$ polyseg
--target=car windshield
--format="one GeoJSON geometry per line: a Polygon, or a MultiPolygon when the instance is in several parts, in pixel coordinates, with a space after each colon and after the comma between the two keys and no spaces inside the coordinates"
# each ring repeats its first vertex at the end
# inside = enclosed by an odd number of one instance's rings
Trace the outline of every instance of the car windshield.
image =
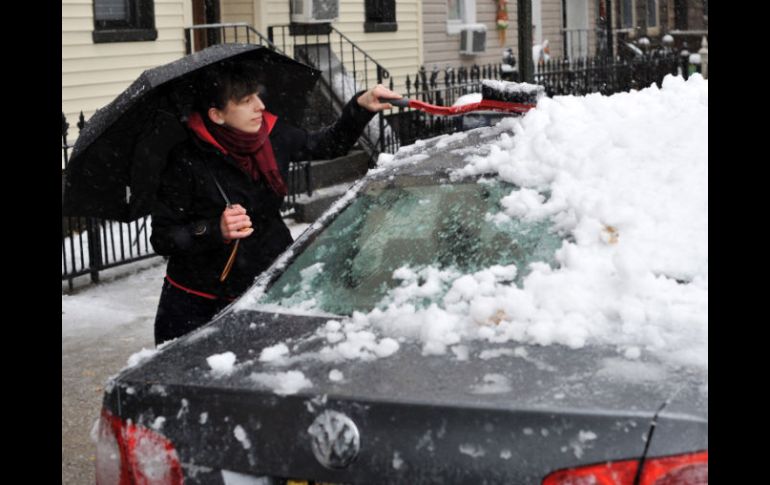
{"type": "Polygon", "coordinates": [[[501,215],[501,200],[516,187],[499,181],[469,181],[465,183],[439,183],[427,177],[406,178],[402,177],[390,181],[374,182],[360,195],[301,253],[261,298],[260,302],[305,310],[317,310],[342,315],[371,311],[398,282],[393,277],[394,271],[402,267],[421,268],[429,266],[457,271],[466,274],[496,265],[516,265],[518,273],[513,283],[520,285],[530,263],[537,261],[554,264],[554,253],[560,246],[563,238],[554,232],[549,221],[533,222],[509,218],[501,215]]]}

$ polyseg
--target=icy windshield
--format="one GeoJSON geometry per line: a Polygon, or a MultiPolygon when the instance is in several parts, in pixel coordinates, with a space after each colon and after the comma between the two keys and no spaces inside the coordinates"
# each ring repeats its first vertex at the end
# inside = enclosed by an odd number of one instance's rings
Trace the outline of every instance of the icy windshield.
{"type": "Polygon", "coordinates": [[[406,266],[417,268],[430,266],[468,274],[496,265],[516,265],[518,272],[511,284],[519,284],[527,272],[529,263],[537,261],[553,264],[555,251],[561,246],[562,238],[552,230],[548,221],[529,222],[505,217],[496,217],[501,210],[501,199],[512,192],[513,185],[495,181],[442,184],[425,177],[373,183],[308,246],[265,293],[259,302],[304,310],[319,310],[340,315],[371,311],[398,282],[393,277],[394,270],[406,266]]]}

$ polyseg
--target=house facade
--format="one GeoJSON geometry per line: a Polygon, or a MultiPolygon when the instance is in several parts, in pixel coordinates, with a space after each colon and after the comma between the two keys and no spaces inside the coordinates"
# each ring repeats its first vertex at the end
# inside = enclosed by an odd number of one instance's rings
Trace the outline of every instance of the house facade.
{"type": "MultiPolygon", "coordinates": [[[[505,35],[501,35],[497,26],[499,4],[497,0],[423,0],[424,55],[426,68],[470,66],[477,64],[501,63],[503,49],[510,48],[518,59],[518,21],[516,0],[505,2],[508,19],[505,35]],[[487,33],[485,50],[472,55],[461,53],[461,29],[483,24],[487,33]]],[[[550,57],[563,58],[566,52],[572,52],[573,56],[585,56],[595,51],[598,1],[594,0],[532,0],[532,44],[540,47],[547,41],[550,57]]]]}
{"type": "Polygon", "coordinates": [[[87,119],[98,109],[109,103],[145,70],[183,57],[185,51],[183,27],[192,23],[190,0],[142,0],[129,2],[113,1],[102,2],[91,0],[62,0],[62,110],[71,124],[69,142],[76,136],[77,130],[74,125],[81,110],[87,119]],[[134,12],[125,11],[126,5],[135,8],[134,12]]]}
{"type": "MultiPolygon", "coordinates": [[[[81,110],[87,119],[99,108],[107,104],[145,70],[177,59],[186,54],[185,28],[199,24],[244,22],[266,36],[271,26],[288,26],[291,20],[291,4],[310,0],[62,0],[62,110],[73,126],[81,110]]],[[[359,48],[358,63],[364,63],[360,52],[364,52],[390,72],[396,90],[403,91],[406,75],[413,76],[422,65],[429,69],[502,62],[503,49],[510,48],[518,58],[517,1],[493,0],[339,0],[338,17],[331,25],[359,48]],[[478,38],[466,33],[471,44],[462,45],[463,30],[483,33],[483,43],[469,49],[478,38]],[[507,10],[507,26],[503,31],[497,29],[501,9],[507,10]]],[[[707,35],[708,0],[530,0],[532,4],[532,43],[541,47],[547,40],[551,58],[592,56],[606,49],[606,34],[611,29],[613,51],[617,56],[625,43],[647,36],[656,45],[665,34],[673,35],[677,48],[687,42],[692,53],[699,49],[701,36],[707,35]]],[[[288,54],[293,52],[293,40],[283,27],[281,39],[274,39],[288,54]]],[[[330,45],[336,56],[350,62],[352,56],[341,51],[335,39],[330,45]]],[[[377,79],[377,67],[371,62],[365,64],[369,81],[377,79]]],[[[74,140],[77,131],[71,127],[68,142],[74,140]]]]}
{"type": "MultiPolygon", "coordinates": [[[[73,127],[81,110],[87,120],[97,109],[106,105],[145,70],[178,59],[186,54],[185,27],[200,24],[243,22],[251,26],[266,37],[270,26],[288,26],[291,20],[290,0],[128,0],[62,0],[62,110],[73,127]]],[[[364,52],[387,70],[395,82],[394,89],[402,89],[405,76],[417,71],[422,62],[422,14],[418,0],[340,0],[338,20],[331,24],[358,47],[358,63],[369,71],[370,84],[377,79],[376,64],[365,61],[360,53],[364,52]],[[383,4],[390,9],[389,18],[382,18],[383,4]]],[[[285,36],[275,41],[286,52],[292,54],[294,39],[285,36]]],[[[346,55],[338,52],[337,40],[331,42],[332,49],[338,57],[346,55]]],[[[76,129],[70,128],[69,143],[75,138],[76,129]]]]}
{"type": "MultiPolygon", "coordinates": [[[[708,0],[612,0],[613,23],[616,40],[633,40],[643,37],[648,37],[654,42],[659,41],[664,35],[669,34],[674,38],[677,47],[681,47],[686,41],[691,51],[697,51],[700,46],[701,37],[708,35],[708,0]]],[[[609,0],[599,0],[605,3],[609,0]]]]}
{"type": "MultiPolygon", "coordinates": [[[[708,35],[708,0],[530,0],[532,11],[532,42],[536,52],[547,42],[551,59],[594,57],[607,52],[607,36],[610,31],[614,55],[621,55],[626,42],[634,42],[643,37],[648,37],[653,45],[659,45],[665,35],[672,35],[676,49],[684,47],[684,42],[692,53],[700,48],[701,38],[708,35]]],[[[517,2],[513,0],[506,2],[508,25],[504,36],[497,31],[498,0],[422,0],[424,43],[424,63],[427,69],[466,66],[501,62],[503,49],[509,48],[518,59],[517,2]],[[461,29],[482,26],[486,31],[486,49],[471,55],[461,53],[461,29]]]]}

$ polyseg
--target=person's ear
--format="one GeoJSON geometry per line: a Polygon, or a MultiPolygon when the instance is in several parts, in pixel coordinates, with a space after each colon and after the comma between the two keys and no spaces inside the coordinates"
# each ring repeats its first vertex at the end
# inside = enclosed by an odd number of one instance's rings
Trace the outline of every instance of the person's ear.
{"type": "Polygon", "coordinates": [[[209,117],[210,120],[214,123],[221,125],[225,123],[225,121],[222,115],[221,111],[214,107],[211,107],[208,111],[207,113],[209,117]]]}

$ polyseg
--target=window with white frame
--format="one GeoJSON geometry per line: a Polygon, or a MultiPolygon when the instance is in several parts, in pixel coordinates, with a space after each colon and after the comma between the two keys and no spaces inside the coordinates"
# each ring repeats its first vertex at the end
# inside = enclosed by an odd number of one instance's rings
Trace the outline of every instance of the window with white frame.
{"type": "Polygon", "coordinates": [[[447,22],[447,34],[459,34],[463,28],[476,23],[476,0],[447,0],[447,9],[448,13],[447,22]]]}

